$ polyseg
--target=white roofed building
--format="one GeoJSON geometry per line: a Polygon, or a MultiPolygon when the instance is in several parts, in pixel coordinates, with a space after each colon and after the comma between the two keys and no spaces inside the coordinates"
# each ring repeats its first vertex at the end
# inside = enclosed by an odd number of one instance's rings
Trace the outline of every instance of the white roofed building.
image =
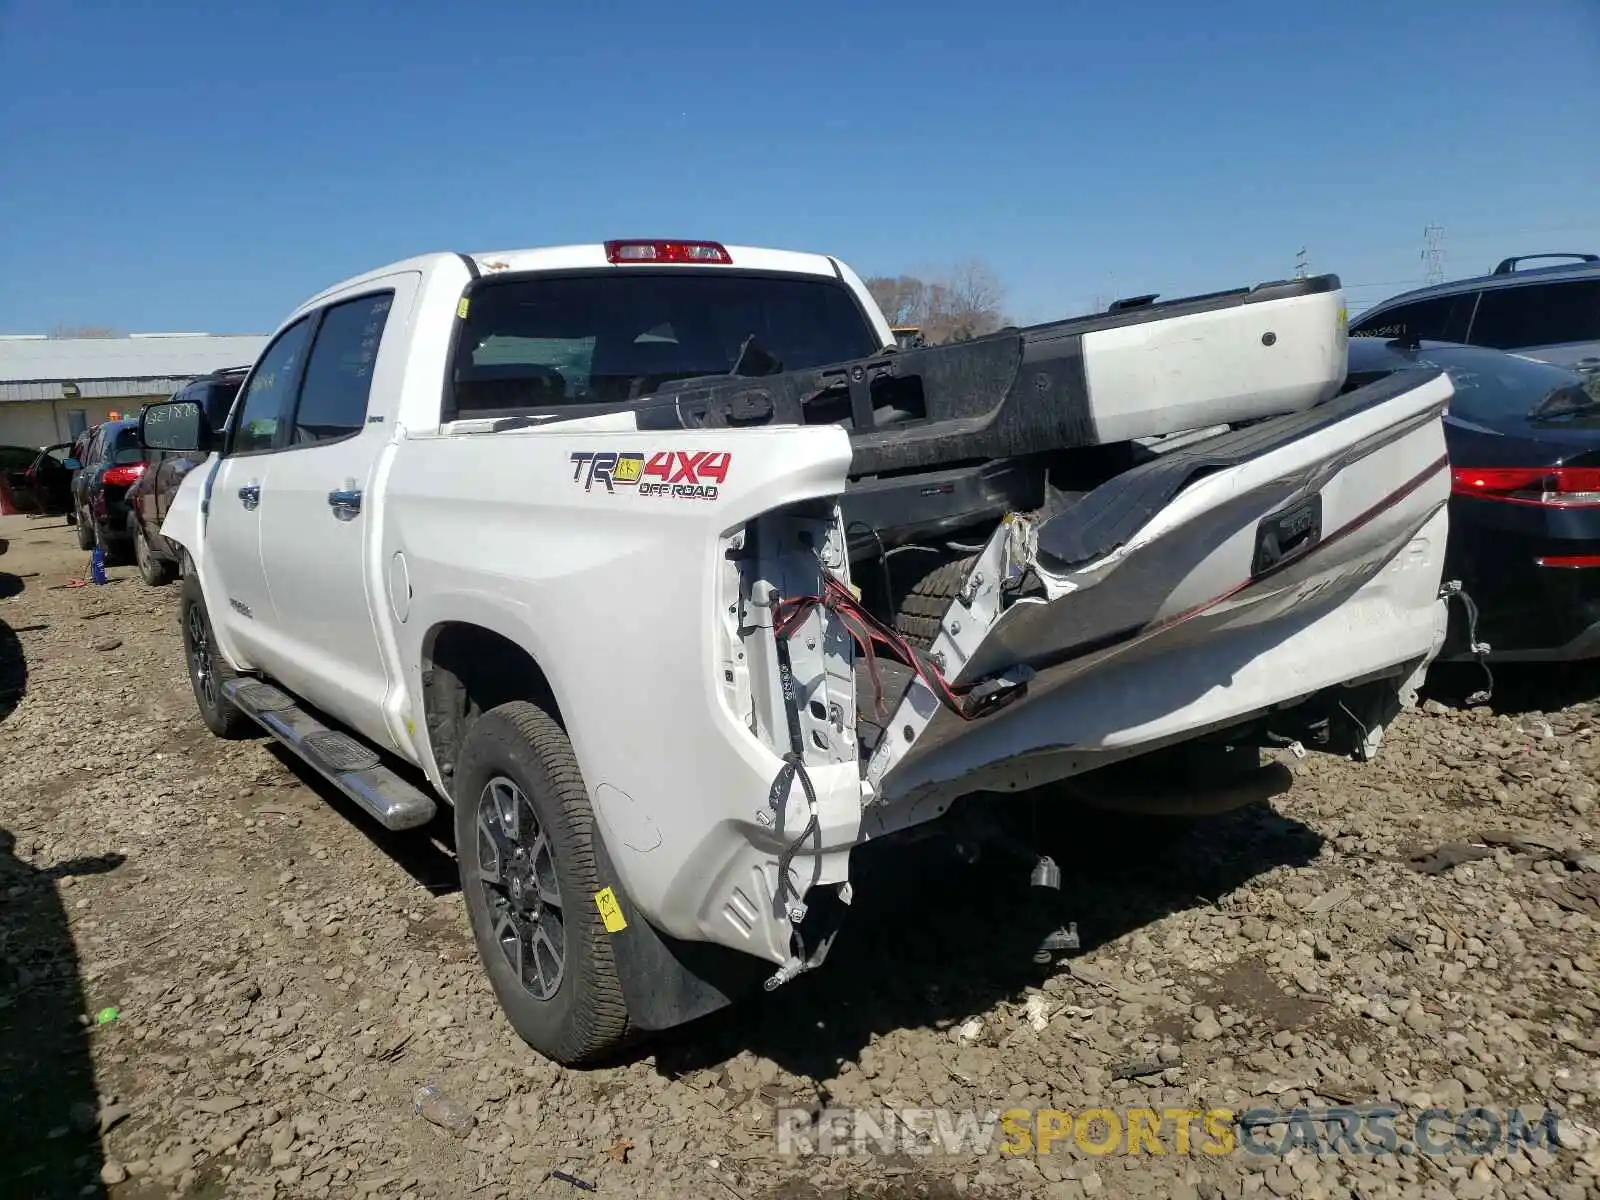
{"type": "Polygon", "coordinates": [[[185,383],[219,369],[250,365],[267,343],[266,335],[215,335],[200,333],[160,333],[110,337],[59,338],[42,335],[0,335],[0,445],[39,447],[72,440],[84,428],[116,416],[130,416],[145,404],[169,397],[185,383]]]}

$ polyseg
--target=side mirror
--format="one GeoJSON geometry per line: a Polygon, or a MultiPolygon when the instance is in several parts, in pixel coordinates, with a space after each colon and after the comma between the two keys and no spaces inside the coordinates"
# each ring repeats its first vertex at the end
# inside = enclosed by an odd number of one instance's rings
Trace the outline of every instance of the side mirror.
{"type": "Polygon", "coordinates": [[[81,469],[82,464],[77,458],[68,457],[62,464],[65,469],[72,471],[81,469]]]}
{"type": "Polygon", "coordinates": [[[210,452],[214,438],[202,406],[194,401],[168,401],[150,405],[141,415],[139,425],[140,440],[145,447],[152,450],[186,452],[210,452]]]}

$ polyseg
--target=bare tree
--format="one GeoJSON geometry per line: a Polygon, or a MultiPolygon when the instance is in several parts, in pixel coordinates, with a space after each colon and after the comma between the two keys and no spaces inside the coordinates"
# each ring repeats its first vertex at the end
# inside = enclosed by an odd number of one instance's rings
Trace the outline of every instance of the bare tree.
{"type": "Polygon", "coordinates": [[[995,272],[980,260],[969,260],[941,270],[895,276],[877,276],[864,281],[891,325],[919,326],[929,344],[972,339],[992,332],[1009,323],[1003,309],[1004,290],[995,272]]]}
{"type": "Polygon", "coordinates": [[[50,331],[50,338],[115,338],[123,335],[113,327],[101,325],[82,325],[78,326],[58,325],[50,331]]]}
{"type": "Polygon", "coordinates": [[[909,275],[872,277],[864,282],[891,326],[918,325],[925,314],[928,286],[923,280],[909,275]]]}

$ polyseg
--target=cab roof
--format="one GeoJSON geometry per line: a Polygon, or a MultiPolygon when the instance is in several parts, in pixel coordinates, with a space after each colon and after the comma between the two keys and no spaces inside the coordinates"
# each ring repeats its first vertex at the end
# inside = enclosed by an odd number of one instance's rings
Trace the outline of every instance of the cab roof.
{"type": "MultiPolygon", "coordinates": [[[[596,268],[623,270],[652,265],[648,262],[618,263],[611,261],[605,242],[473,253],[469,255],[485,276],[506,270],[518,272],[596,268]]],[[[840,278],[839,265],[831,256],[816,253],[715,243],[727,251],[728,262],[674,262],[669,265],[702,267],[706,269],[779,271],[840,278]]]]}

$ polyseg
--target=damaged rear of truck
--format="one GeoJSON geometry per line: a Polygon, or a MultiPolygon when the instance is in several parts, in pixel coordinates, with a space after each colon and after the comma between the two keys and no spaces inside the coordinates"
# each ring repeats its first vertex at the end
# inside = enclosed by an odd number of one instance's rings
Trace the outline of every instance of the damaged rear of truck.
{"type": "Polygon", "coordinates": [[[1160,303],[1144,296],[1099,313],[946,346],[900,347],[858,278],[833,258],[709,243],[645,242],[410,260],[329,290],[290,320],[387,288],[372,342],[365,424],[347,436],[324,545],[259,543],[267,601],[238,603],[212,542],[233,492],[268,513],[279,460],[221,453],[186,483],[162,532],[185,549],[215,688],[392,828],[416,827],[442,802],[454,807],[464,895],[492,983],[514,1027],[535,1048],[568,1064],[600,1059],[633,1032],[669,1028],[821,964],[851,905],[851,854],[864,843],[926,835],[973,793],[1028,792],[1053,804],[1203,813],[1258,799],[1279,777],[1255,765],[1262,746],[1371,755],[1442,644],[1451,587],[1442,578],[1448,475],[1441,417],[1452,387],[1433,369],[1349,379],[1343,299],[1336,276],[1289,281],[1160,303]],[[358,559],[367,632],[295,629],[295,571],[358,559]],[[1180,790],[1146,767],[1204,745],[1252,765],[1209,774],[1186,766],[1180,790]],[[365,744],[342,765],[302,746],[327,726],[365,744]],[[334,670],[369,635],[366,675],[334,670]],[[412,788],[392,760],[419,768],[434,795],[412,788]]]}

